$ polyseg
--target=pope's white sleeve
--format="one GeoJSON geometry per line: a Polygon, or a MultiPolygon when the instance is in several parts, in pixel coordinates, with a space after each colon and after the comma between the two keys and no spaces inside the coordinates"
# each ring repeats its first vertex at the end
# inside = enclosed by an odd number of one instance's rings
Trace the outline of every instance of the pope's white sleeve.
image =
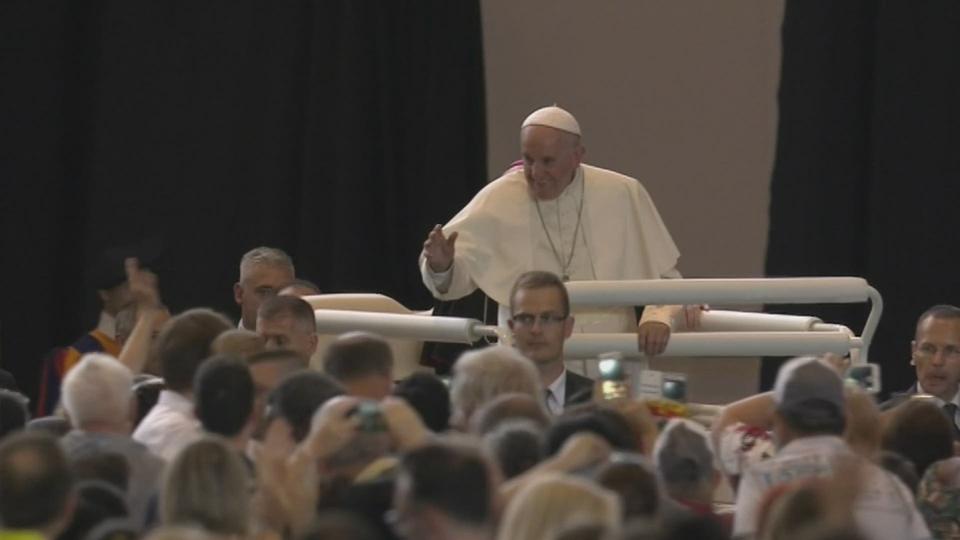
{"type": "MultiPolygon", "coordinates": [[[[685,319],[682,315],[683,305],[650,305],[645,307],[638,323],[641,325],[647,322],[658,322],[668,325],[672,330],[679,326],[685,326],[685,319]]],[[[682,276],[675,266],[661,275],[661,279],[681,279],[682,276]]]]}
{"type": "Polygon", "coordinates": [[[421,256],[420,267],[423,283],[428,288],[435,298],[443,300],[451,300],[464,297],[476,290],[477,286],[466,272],[458,271],[456,260],[447,271],[438,273],[431,270],[425,258],[421,256]]]}

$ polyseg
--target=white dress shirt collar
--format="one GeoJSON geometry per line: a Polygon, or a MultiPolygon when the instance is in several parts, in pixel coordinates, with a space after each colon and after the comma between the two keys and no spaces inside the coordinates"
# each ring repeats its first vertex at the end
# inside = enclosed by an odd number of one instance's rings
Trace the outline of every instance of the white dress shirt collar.
{"type": "Polygon", "coordinates": [[[565,400],[567,373],[565,367],[560,375],[545,389],[549,391],[546,400],[546,404],[549,411],[553,414],[558,415],[563,412],[565,400]]]}
{"type": "MultiPolygon", "coordinates": [[[[931,396],[939,407],[941,407],[946,404],[946,401],[932,394],[930,394],[924,390],[919,380],[917,382],[917,394],[926,394],[931,396]]],[[[960,407],[960,389],[958,392],[954,394],[953,399],[950,401],[960,407]]]]}

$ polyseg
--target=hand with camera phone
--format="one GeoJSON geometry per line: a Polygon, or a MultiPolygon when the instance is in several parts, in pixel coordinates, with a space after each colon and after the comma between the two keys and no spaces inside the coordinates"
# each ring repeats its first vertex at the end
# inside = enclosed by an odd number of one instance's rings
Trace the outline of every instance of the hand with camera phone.
{"type": "Polygon", "coordinates": [[[255,503],[259,520],[275,530],[303,531],[312,520],[319,495],[319,467],[323,459],[338,451],[351,441],[357,429],[358,420],[349,414],[359,403],[358,399],[347,396],[339,396],[326,402],[312,417],[310,432],[290,455],[269,451],[269,446],[263,447],[257,456],[257,473],[260,486],[255,503]]]}
{"type": "Polygon", "coordinates": [[[372,433],[384,432],[387,431],[386,422],[384,418],[379,403],[372,401],[363,401],[354,410],[349,413],[356,418],[358,422],[358,430],[363,432],[372,433]]]}
{"type": "Polygon", "coordinates": [[[573,435],[567,439],[555,455],[541,462],[527,471],[504,482],[500,485],[499,494],[504,505],[508,504],[512,497],[522,490],[524,486],[534,479],[544,474],[555,473],[566,473],[584,470],[602,463],[608,459],[611,453],[611,447],[607,441],[594,433],[582,432],[573,435]]]}
{"type": "Polygon", "coordinates": [[[328,401],[316,411],[312,419],[310,433],[300,446],[314,459],[320,459],[330,456],[345,446],[352,440],[360,425],[360,421],[353,412],[361,405],[361,400],[351,396],[338,396],[328,401]]]}
{"type": "Polygon", "coordinates": [[[401,451],[409,450],[423,445],[432,437],[432,433],[424,424],[417,412],[402,398],[388,397],[380,403],[380,410],[387,428],[391,435],[396,448],[401,451]]]}
{"type": "Polygon", "coordinates": [[[844,374],[845,381],[858,387],[864,391],[871,394],[878,394],[881,390],[881,379],[880,366],[876,364],[869,364],[851,365],[844,374]]]}

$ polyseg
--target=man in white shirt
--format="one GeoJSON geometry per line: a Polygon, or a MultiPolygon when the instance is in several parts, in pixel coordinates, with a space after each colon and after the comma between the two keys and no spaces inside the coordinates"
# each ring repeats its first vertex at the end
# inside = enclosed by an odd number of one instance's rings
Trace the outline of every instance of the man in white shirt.
{"type": "Polygon", "coordinates": [[[207,308],[195,308],[179,314],[170,320],[157,338],[154,347],[166,388],[161,393],[157,402],[133,433],[133,439],[145,445],[151,452],[168,461],[172,460],[180,449],[201,436],[202,430],[199,421],[195,418],[192,387],[195,373],[203,361],[210,356],[212,343],[219,334],[234,327],[226,317],[207,308]]]}
{"type": "Polygon", "coordinates": [[[510,317],[508,324],[513,336],[514,346],[537,366],[544,391],[545,404],[550,412],[559,415],[567,405],[589,401],[592,396],[593,380],[566,370],[563,357],[564,341],[572,334],[575,321],[570,312],[569,298],[565,286],[559,277],[549,272],[531,271],[521,275],[514,285],[510,295],[510,317]]]}
{"type": "Polygon", "coordinates": [[[871,540],[930,539],[930,533],[915,505],[913,495],[899,479],[875,465],[855,456],[841,437],[845,427],[843,382],[833,368],[817,358],[804,357],[791,360],[779,370],[773,394],[774,405],[773,430],[779,449],[774,457],[748,467],[741,477],[737,497],[733,536],[756,534],[761,502],[771,487],[812,478],[833,476],[842,464],[855,463],[857,472],[857,495],[853,503],[853,519],[857,527],[871,540]]]}
{"type": "Polygon", "coordinates": [[[133,375],[129,369],[114,358],[101,353],[88,353],[81,361],[65,378],[63,388],[63,405],[69,416],[73,429],[60,440],[68,458],[72,461],[79,459],[107,454],[115,454],[123,457],[129,471],[126,494],[126,499],[133,521],[139,528],[146,525],[152,499],[157,493],[164,464],[163,460],[151,453],[147,448],[130,438],[133,400],[133,375]]]}
{"type": "MultiPolygon", "coordinates": [[[[512,284],[525,270],[549,270],[566,280],[610,280],[679,278],[676,268],[679,253],[644,187],[633,178],[581,163],[585,153],[579,124],[571,114],[556,106],[537,110],[524,121],[521,128],[522,167],[515,167],[488,185],[444,227],[436,226],[428,235],[419,261],[423,282],[435,297],[446,301],[466,296],[478,288],[499,304],[501,325],[509,316],[506,309],[512,284]]],[[[638,327],[633,309],[595,309],[578,311],[575,332],[627,332],[637,328],[640,348],[648,354],[659,354],[665,347],[674,323],[687,322],[691,327],[698,322],[699,307],[682,311],[677,307],[646,311],[638,327]]]]}
{"type": "Polygon", "coordinates": [[[881,409],[888,410],[918,394],[930,395],[950,419],[954,427],[954,440],[960,440],[960,384],[960,308],[950,305],[936,305],[925,311],[918,319],[914,339],[911,343],[911,363],[916,369],[917,382],[905,392],[892,394],[891,399],[881,405],[881,409]]]}

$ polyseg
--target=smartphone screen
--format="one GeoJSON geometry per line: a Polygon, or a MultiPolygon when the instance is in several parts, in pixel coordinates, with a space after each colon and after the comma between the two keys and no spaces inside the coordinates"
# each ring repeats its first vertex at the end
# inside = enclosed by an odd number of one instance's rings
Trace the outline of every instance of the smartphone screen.
{"type": "Polygon", "coordinates": [[[682,403],[686,402],[687,398],[687,384],[685,380],[664,378],[662,385],[662,396],[667,399],[682,403]]]}
{"type": "Polygon", "coordinates": [[[845,379],[854,383],[869,393],[878,393],[881,389],[879,365],[875,364],[864,364],[860,365],[851,366],[846,373],[845,379]]]}
{"type": "Polygon", "coordinates": [[[626,383],[626,379],[622,361],[618,358],[600,358],[598,366],[601,382],[601,390],[603,398],[608,400],[612,399],[629,398],[629,389],[626,383]]]}

